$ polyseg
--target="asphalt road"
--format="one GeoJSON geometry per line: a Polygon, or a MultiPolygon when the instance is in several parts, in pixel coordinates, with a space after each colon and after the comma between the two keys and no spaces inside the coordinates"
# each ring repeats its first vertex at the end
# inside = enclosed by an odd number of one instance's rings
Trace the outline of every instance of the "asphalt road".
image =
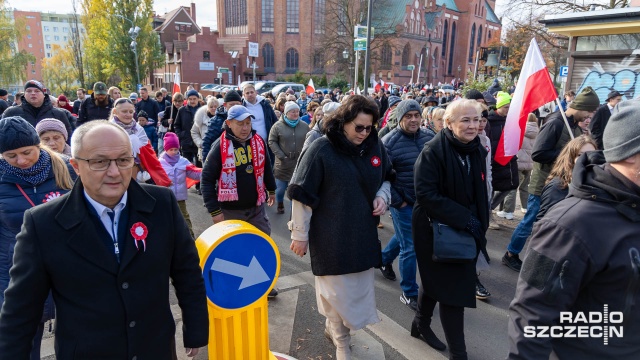
{"type": "MultiPolygon", "coordinates": [[[[335,346],[323,336],[324,318],[317,311],[313,276],[310,270],[309,256],[301,258],[290,252],[290,234],[286,226],[290,213],[287,205],[285,214],[277,215],[274,207],[267,209],[272,228],[272,237],[279,247],[281,258],[281,267],[277,287],[280,291],[279,296],[269,302],[270,347],[273,351],[289,355],[298,359],[328,360],[335,358],[335,346]]],[[[465,309],[465,335],[469,359],[485,360],[505,358],[508,349],[507,326],[508,306],[514,295],[518,274],[500,263],[513,230],[523,215],[516,210],[516,219],[510,221],[498,218],[502,230],[489,230],[487,236],[489,254],[491,258],[490,269],[482,274],[481,280],[493,296],[487,301],[477,301],[477,309],[465,309]]],[[[423,342],[410,337],[409,331],[414,312],[400,301],[401,290],[398,281],[388,281],[376,269],[376,302],[382,322],[352,333],[352,351],[356,360],[406,360],[447,359],[449,353],[435,351],[423,342]]],[[[195,235],[199,235],[213,223],[203,204],[202,199],[192,188],[189,192],[188,207],[195,235]]],[[[381,218],[385,228],[378,230],[384,247],[393,234],[393,224],[387,213],[381,218]]],[[[54,359],[52,334],[45,334],[42,353],[43,359],[54,359]]],[[[436,307],[432,327],[441,340],[445,340],[436,307]]],[[[171,293],[171,302],[177,322],[180,321],[176,297],[171,293]]],[[[208,359],[206,349],[194,359],[201,360],[208,359]]],[[[392,265],[399,276],[397,259],[392,265]]],[[[181,345],[181,334],[177,334],[177,344],[181,345]]],[[[179,349],[180,358],[187,359],[181,354],[179,349]]]]}

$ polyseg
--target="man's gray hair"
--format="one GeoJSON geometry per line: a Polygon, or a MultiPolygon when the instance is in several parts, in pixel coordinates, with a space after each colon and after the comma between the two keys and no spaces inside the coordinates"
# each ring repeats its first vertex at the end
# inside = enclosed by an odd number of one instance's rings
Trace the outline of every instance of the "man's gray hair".
{"type": "Polygon", "coordinates": [[[167,91],[167,89],[165,88],[161,88],[160,91],[166,93],[167,91]]]}
{"type": "Polygon", "coordinates": [[[82,125],[75,130],[71,138],[71,153],[73,158],[76,158],[80,153],[82,149],[82,141],[85,135],[91,131],[97,128],[104,127],[112,127],[117,129],[125,135],[129,140],[129,136],[123,128],[116,124],[112,122],[105,120],[93,120],[82,125]]]}

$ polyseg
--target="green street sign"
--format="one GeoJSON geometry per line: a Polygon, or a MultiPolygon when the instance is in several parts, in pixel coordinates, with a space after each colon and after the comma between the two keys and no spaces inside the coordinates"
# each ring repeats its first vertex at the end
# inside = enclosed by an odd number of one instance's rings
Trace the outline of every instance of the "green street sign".
{"type": "Polygon", "coordinates": [[[354,51],[366,51],[367,43],[366,39],[354,39],[354,51]]]}
{"type": "Polygon", "coordinates": [[[228,73],[229,71],[229,69],[227,68],[219,67],[218,70],[220,73],[228,73]]]}
{"type": "MultiPolygon", "coordinates": [[[[367,27],[365,26],[358,25],[354,26],[354,38],[359,39],[366,39],[367,37],[367,27]]],[[[375,30],[372,26],[371,31],[371,37],[373,40],[374,36],[375,30]]]]}
{"type": "Polygon", "coordinates": [[[413,71],[415,69],[415,65],[409,65],[408,64],[407,69],[413,71]]]}

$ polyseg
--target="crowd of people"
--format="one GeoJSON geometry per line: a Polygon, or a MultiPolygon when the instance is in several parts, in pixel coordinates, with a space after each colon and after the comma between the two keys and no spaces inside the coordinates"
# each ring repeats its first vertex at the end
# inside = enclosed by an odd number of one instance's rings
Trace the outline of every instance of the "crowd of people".
{"type": "MultiPolygon", "coordinates": [[[[488,229],[503,229],[492,217],[513,220],[518,200],[524,217],[515,228],[501,262],[520,274],[509,318],[510,359],[548,358],[551,351],[560,356],[631,358],[640,351],[637,333],[640,267],[640,135],[634,123],[640,111],[640,100],[620,101],[624,95],[612,90],[604,104],[589,86],[578,94],[567,92],[558,109],[543,119],[529,113],[520,152],[504,165],[494,159],[510,110],[513,91],[502,91],[497,81],[487,91],[436,89],[408,86],[365,96],[338,90],[296,94],[291,88],[275,97],[270,93],[258,94],[253,83],[225,93],[204,96],[191,87],[184,93],[150,92],[146,86],[124,98],[119,88],[96,82],[91,93],[79,88],[73,103],[64,95],[52,97],[41,82],[30,80],[12,106],[0,104],[0,291],[0,353],[5,357],[38,359],[46,321],[56,318],[56,351],[60,358],[175,358],[174,323],[170,315],[168,281],[171,277],[184,316],[184,346],[191,357],[208,342],[208,318],[202,278],[187,203],[188,189],[193,187],[215,223],[233,219],[246,221],[270,236],[272,227],[265,207],[276,205],[276,215],[290,213],[291,251],[302,257],[309,253],[315,281],[318,312],[326,318],[324,333],[335,344],[337,360],[351,359],[350,332],[379,321],[374,286],[375,267],[390,282],[397,279],[392,263],[398,258],[400,302],[416,312],[409,333],[441,352],[448,348],[449,359],[468,359],[464,330],[464,310],[492,297],[479,276],[489,277],[488,229]],[[631,328],[624,339],[604,347],[594,339],[532,338],[525,335],[525,326],[557,325],[560,311],[600,311],[605,303],[611,311],[622,311],[631,328]],[[395,233],[383,249],[377,231],[388,208],[395,233]],[[430,327],[437,304],[446,344],[430,327]],[[528,238],[530,245],[526,259],[519,258],[528,238]]],[[[267,296],[278,296],[275,288],[267,296]]]]}

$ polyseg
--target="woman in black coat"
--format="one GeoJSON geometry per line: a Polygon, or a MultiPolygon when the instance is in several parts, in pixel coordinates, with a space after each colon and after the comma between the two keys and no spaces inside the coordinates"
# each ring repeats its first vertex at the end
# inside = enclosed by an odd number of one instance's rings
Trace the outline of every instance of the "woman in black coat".
{"type": "Polygon", "coordinates": [[[485,233],[488,227],[489,213],[486,179],[486,152],[477,135],[481,109],[476,101],[464,99],[451,103],[444,114],[445,128],[426,144],[415,164],[415,174],[416,202],[414,206],[412,222],[415,249],[422,283],[418,301],[418,310],[412,325],[411,336],[422,337],[431,346],[442,351],[447,347],[439,340],[430,328],[431,319],[436,303],[440,303],[440,317],[450,351],[450,359],[467,359],[463,327],[464,307],[475,308],[475,291],[476,271],[475,262],[459,263],[436,262],[432,259],[434,238],[430,219],[434,219],[457,230],[469,232],[475,238],[477,253],[486,248],[485,233]]]}

